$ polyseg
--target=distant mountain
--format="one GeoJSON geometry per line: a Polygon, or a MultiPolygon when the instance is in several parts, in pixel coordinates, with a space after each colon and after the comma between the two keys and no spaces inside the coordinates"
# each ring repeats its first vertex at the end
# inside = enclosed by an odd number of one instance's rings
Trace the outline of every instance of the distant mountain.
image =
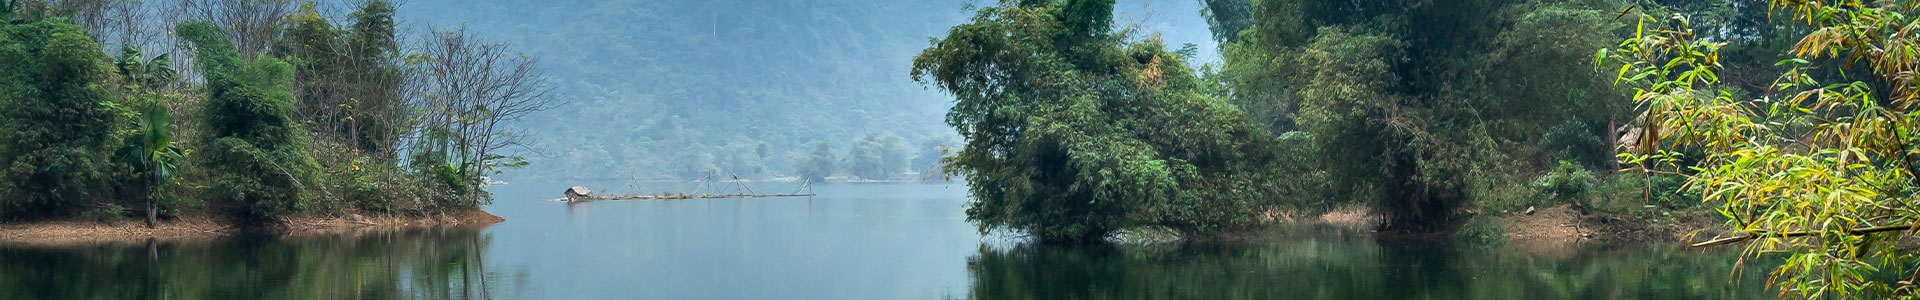
{"type": "MultiPolygon", "coordinates": [[[[699,178],[708,171],[733,172],[747,178],[792,175],[790,162],[822,140],[843,153],[850,141],[871,132],[890,131],[913,143],[953,132],[942,123],[951,98],[924,89],[908,77],[912,57],[952,26],[971,16],[962,0],[903,1],[881,0],[740,0],[699,1],[617,0],[600,1],[552,0],[459,1],[451,0],[410,0],[400,10],[415,25],[464,26],[488,38],[509,43],[539,58],[572,103],[523,122],[544,138],[531,167],[507,175],[572,178],[699,178]]],[[[1213,49],[1194,0],[1147,4],[1137,1],[1121,1],[1122,21],[1140,21],[1151,30],[1170,30],[1166,38],[1173,48],[1188,41],[1213,49]]]]}

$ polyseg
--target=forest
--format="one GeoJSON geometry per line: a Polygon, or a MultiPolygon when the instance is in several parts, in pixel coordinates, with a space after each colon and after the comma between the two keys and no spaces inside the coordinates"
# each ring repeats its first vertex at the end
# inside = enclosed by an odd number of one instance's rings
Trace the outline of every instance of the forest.
{"type": "Polygon", "coordinates": [[[512,124],[531,113],[551,108],[562,100],[534,58],[464,29],[443,27],[418,33],[397,28],[396,3],[380,0],[354,2],[346,13],[325,13],[316,4],[267,1],[183,1],[164,5],[134,1],[54,1],[8,0],[0,8],[0,96],[0,207],[0,221],[82,218],[110,219],[142,214],[149,228],[158,220],[206,213],[250,223],[276,223],[289,216],[363,213],[425,215],[471,210],[492,201],[484,187],[492,174],[526,164],[518,149],[526,147],[526,136],[512,124]]]}
{"type": "Polygon", "coordinates": [[[1011,232],[1058,244],[1098,243],[1156,227],[1190,236],[1228,235],[1262,228],[1284,215],[1360,206],[1381,217],[1376,230],[1387,236],[1447,236],[1458,241],[1491,240],[1509,230],[1498,216],[1563,203],[1595,218],[1664,226],[1685,219],[1711,220],[1732,234],[1694,247],[1743,247],[1742,253],[1784,263],[1771,271],[1779,288],[1798,297],[1914,296],[1912,251],[1899,245],[1915,226],[1916,166],[1913,71],[1920,66],[1911,16],[1920,5],[1912,1],[1712,1],[1518,0],[1398,1],[1201,0],[1222,61],[1194,66],[1192,50],[1171,47],[1153,32],[1115,18],[1112,0],[1007,0],[984,4],[913,59],[913,79],[956,99],[945,120],[965,141],[943,172],[970,182],[967,217],[984,233],[1011,232]]]}
{"type": "MultiPolygon", "coordinates": [[[[1579,219],[1658,232],[1691,231],[1686,247],[1736,249],[1742,258],[1768,262],[1770,281],[1785,296],[1804,298],[1920,298],[1911,234],[1920,228],[1920,108],[1914,73],[1920,70],[1920,0],[1776,0],[1238,0],[736,1],[569,1],[0,0],[0,222],[143,218],[147,226],[188,216],[214,215],[248,224],[280,224],[293,217],[371,214],[428,216],[471,211],[492,204],[491,188],[506,180],[573,180],[795,182],[950,182],[964,191],[964,221],[982,237],[1005,233],[1033,242],[1005,251],[981,248],[968,267],[1000,275],[979,277],[975,293],[1018,295],[1021,285],[1054,277],[1024,274],[1029,261],[1134,258],[1179,252],[1107,248],[1088,256],[1060,250],[1161,233],[1193,240],[1233,240],[1334,211],[1362,211],[1370,237],[1494,245],[1529,229],[1505,217],[1565,206],[1579,219]]],[[[1361,242],[1416,262],[1423,251],[1361,242]]],[[[1106,282],[1105,290],[1062,290],[1097,294],[1134,287],[1106,282]]],[[[1221,251],[1257,260],[1268,253],[1221,251]]],[[[569,204],[565,219],[586,209],[569,204]]]]}

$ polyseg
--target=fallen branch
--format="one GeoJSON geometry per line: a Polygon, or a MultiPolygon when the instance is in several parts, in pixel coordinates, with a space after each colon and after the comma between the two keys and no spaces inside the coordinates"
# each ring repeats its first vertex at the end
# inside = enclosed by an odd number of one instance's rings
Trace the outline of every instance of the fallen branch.
{"type": "MultiPolygon", "coordinates": [[[[1709,247],[1747,241],[1763,237],[1797,237],[1801,236],[1814,235],[1820,233],[1813,231],[1799,231],[1776,234],[1772,234],[1765,231],[1759,231],[1757,232],[1749,232],[1745,235],[1741,236],[1722,238],[1689,245],[1691,247],[1709,247]]],[[[1899,231],[1911,229],[1915,229],[1918,224],[1908,224],[1904,225],[1890,225],[1844,230],[1848,233],[1854,235],[1863,235],[1880,232],[1899,231]]]]}

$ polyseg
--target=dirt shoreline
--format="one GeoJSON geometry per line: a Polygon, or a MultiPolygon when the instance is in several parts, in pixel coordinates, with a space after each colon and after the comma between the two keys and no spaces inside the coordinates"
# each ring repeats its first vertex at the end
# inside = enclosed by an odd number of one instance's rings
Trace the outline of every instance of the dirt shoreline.
{"type": "Polygon", "coordinates": [[[504,221],[504,219],[478,209],[464,212],[421,216],[365,216],[352,214],[341,216],[306,216],[283,219],[279,224],[259,225],[243,225],[213,217],[200,215],[186,216],[160,222],[155,228],[147,228],[143,220],[127,219],[102,222],[87,220],[58,220],[0,224],[0,247],[69,247],[123,245],[142,245],[150,240],[163,243],[206,242],[243,232],[264,233],[285,236],[308,236],[337,234],[373,229],[388,229],[453,226],[485,226],[504,221]]]}
{"type": "MultiPolygon", "coordinates": [[[[1676,213],[1661,221],[1639,220],[1626,216],[1603,214],[1583,214],[1569,205],[1563,204],[1558,206],[1534,208],[1531,212],[1517,211],[1485,216],[1505,228],[1505,244],[1536,252],[1556,253],[1587,246],[1614,243],[1634,243],[1669,244],[1675,247],[1684,247],[1689,243],[1701,241],[1728,234],[1719,221],[1712,218],[1709,212],[1690,212],[1676,213]]],[[[1302,222],[1361,230],[1372,230],[1381,218],[1363,206],[1350,206],[1302,218],[1302,222]]]]}

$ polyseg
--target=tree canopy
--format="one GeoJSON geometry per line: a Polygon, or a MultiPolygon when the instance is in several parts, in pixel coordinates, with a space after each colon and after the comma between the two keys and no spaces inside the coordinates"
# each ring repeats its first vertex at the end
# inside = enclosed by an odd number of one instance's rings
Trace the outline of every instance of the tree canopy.
{"type": "Polygon", "coordinates": [[[1113,1],[1070,0],[1066,1],[1006,1],[977,9],[971,21],[955,26],[915,59],[912,73],[915,79],[957,99],[945,120],[966,140],[947,170],[968,179],[973,200],[966,214],[983,231],[1006,229],[1028,234],[1047,242],[1095,242],[1118,229],[1140,226],[1163,226],[1193,233],[1253,225],[1274,192],[1270,183],[1278,178],[1273,137],[1225,102],[1201,93],[1198,75],[1156,38],[1113,23],[1113,1]]]}
{"type": "Polygon", "coordinates": [[[1570,129],[1590,135],[1608,134],[1607,125],[1624,107],[1603,100],[1619,91],[1582,64],[1584,57],[1614,41],[1618,22],[1610,22],[1618,6],[1606,1],[1314,1],[1258,0],[1243,4],[1239,1],[1208,1],[1217,29],[1234,30],[1233,24],[1250,23],[1243,31],[1217,35],[1231,38],[1222,51],[1226,63],[1212,77],[1220,83],[1215,89],[1275,132],[1303,131],[1314,145],[1318,161],[1325,161],[1333,199],[1364,199],[1385,216],[1388,228],[1418,231],[1445,230],[1453,224],[1460,207],[1486,197],[1494,186],[1518,181],[1502,177],[1519,164],[1537,161],[1530,146],[1549,128],[1568,119],[1589,120],[1570,129]]]}
{"type": "Polygon", "coordinates": [[[0,121],[0,150],[0,220],[27,211],[60,213],[73,211],[88,198],[110,196],[105,191],[112,161],[108,154],[116,138],[114,132],[126,117],[125,104],[112,92],[113,68],[97,43],[81,28],[64,19],[53,18],[30,21],[11,21],[11,13],[0,14],[0,121]]]}

